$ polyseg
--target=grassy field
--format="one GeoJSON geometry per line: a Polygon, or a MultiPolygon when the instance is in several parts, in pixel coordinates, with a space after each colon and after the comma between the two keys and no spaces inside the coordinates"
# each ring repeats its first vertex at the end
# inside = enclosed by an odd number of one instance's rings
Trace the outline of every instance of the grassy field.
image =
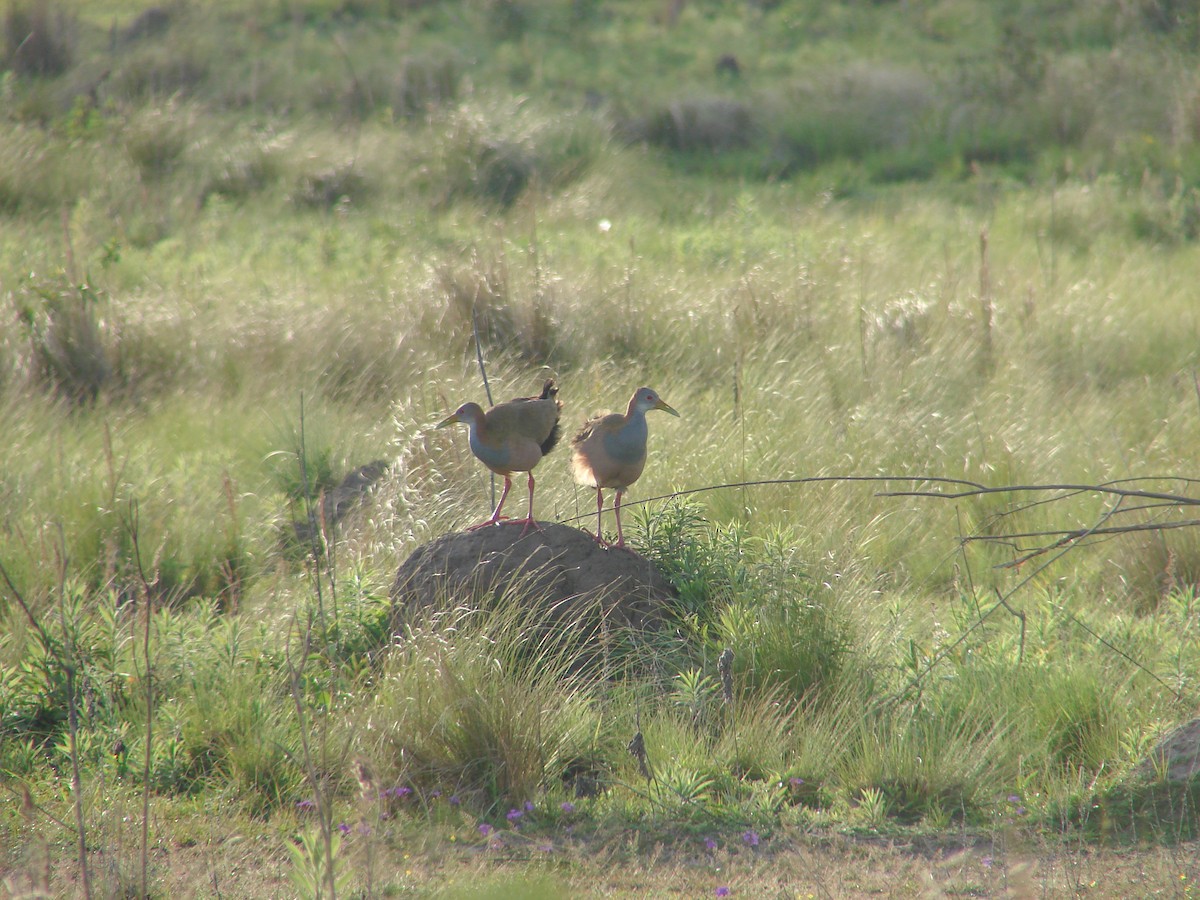
{"type": "MultiPolygon", "coordinates": [[[[0,896],[1097,896],[1190,896],[1199,877],[1197,785],[1174,785],[1142,761],[1200,703],[1200,542],[1190,514],[1200,433],[1200,17],[1189,3],[938,0],[905,3],[300,0],[171,4],[11,0],[4,9],[0,99],[0,896]],[[567,430],[650,384],[682,417],[651,416],[650,462],[626,503],[629,538],[679,589],[666,633],[620,636],[600,670],[579,667],[574,649],[540,643],[518,595],[481,610],[468,601],[392,635],[388,591],[399,563],[421,544],[486,515],[493,487],[460,434],[431,427],[465,400],[487,401],[476,345],[497,402],[558,379],[567,430]],[[379,459],[386,474],[336,523],[314,512],[347,472],[379,459]]],[[[562,447],[537,468],[539,516],[589,528],[595,498],[573,484],[562,447]]]]}

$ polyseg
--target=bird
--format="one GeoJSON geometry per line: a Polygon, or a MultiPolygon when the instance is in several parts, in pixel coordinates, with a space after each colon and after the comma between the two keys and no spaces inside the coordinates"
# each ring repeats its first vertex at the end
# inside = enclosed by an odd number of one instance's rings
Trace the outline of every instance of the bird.
{"type": "Polygon", "coordinates": [[[575,478],[580,484],[597,488],[597,521],[596,542],[605,547],[621,548],[625,546],[620,515],[621,499],[627,488],[641,476],[646,460],[647,428],[646,413],[651,410],[662,410],[678,417],[679,413],[661,399],[655,391],[647,387],[641,387],[634,392],[624,414],[610,413],[591,418],[572,439],[572,467],[575,478]],[[611,546],[604,540],[601,529],[604,488],[616,489],[614,508],[617,528],[617,542],[611,546]]]}
{"type": "Polygon", "coordinates": [[[532,471],[544,456],[550,452],[559,441],[562,404],[556,397],[558,389],[554,379],[546,379],[540,396],[520,398],[498,404],[485,412],[477,403],[467,402],[435,427],[440,429],[458,422],[469,426],[469,444],[473,455],[493,472],[504,477],[505,481],[500,500],[490,518],[467,529],[471,531],[498,524],[502,521],[501,511],[512,485],[512,475],[516,472],[528,472],[528,517],[512,522],[523,525],[521,537],[531,528],[541,531],[533,516],[534,479],[532,471]]]}

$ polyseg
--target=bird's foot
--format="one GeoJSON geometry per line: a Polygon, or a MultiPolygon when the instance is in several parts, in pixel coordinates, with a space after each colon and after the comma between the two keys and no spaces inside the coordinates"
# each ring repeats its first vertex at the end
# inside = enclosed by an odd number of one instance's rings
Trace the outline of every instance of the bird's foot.
{"type": "Polygon", "coordinates": [[[483,529],[492,526],[501,524],[507,521],[509,517],[505,516],[494,517],[467,528],[466,531],[471,532],[483,529]]]}
{"type": "Polygon", "coordinates": [[[611,545],[599,534],[593,534],[595,535],[590,535],[598,546],[605,550],[610,549],[611,545]]]}
{"type": "Polygon", "coordinates": [[[524,537],[531,529],[539,532],[543,532],[543,530],[539,524],[531,517],[521,520],[514,520],[509,523],[512,524],[523,524],[522,531],[520,537],[524,537]]]}

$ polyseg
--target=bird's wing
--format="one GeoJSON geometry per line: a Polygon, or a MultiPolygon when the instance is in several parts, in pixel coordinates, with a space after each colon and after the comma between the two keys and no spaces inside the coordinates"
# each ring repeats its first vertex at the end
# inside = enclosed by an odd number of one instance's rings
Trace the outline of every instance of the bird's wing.
{"type": "Polygon", "coordinates": [[[585,442],[594,435],[615,431],[624,423],[625,417],[618,413],[602,413],[588,419],[572,439],[572,445],[576,446],[585,442]]]}
{"type": "Polygon", "coordinates": [[[503,440],[529,440],[539,444],[545,441],[553,431],[560,415],[560,403],[552,399],[526,398],[500,404],[489,411],[486,416],[489,430],[503,440]]]}

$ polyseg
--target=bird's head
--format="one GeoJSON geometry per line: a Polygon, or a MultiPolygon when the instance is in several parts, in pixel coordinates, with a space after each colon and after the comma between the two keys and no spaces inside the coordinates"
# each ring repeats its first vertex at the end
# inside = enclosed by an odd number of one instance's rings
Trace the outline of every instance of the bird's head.
{"type": "Polygon", "coordinates": [[[451,415],[439,423],[436,428],[440,429],[450,425],[462,423],[470,426],[483,419],[483,410],[479,405],[473,402],[468,402],[460,407],[451,415]]]}
{"type": "Polygon", "coordinates": [[[644,412],[652,410],[662,410],[678,417],[680,414],[673,408],[660,398],[656,391],[646,387],[638,388],[634,402],[636,407],[644,412]]]}

